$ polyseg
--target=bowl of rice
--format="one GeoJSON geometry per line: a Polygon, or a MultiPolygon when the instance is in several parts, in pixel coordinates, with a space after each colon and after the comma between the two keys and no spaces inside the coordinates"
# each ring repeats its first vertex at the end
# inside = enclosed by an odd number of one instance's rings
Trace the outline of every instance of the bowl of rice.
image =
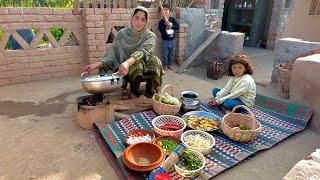
{"type": "Polygon", "coordinates": [[[181,137],[181,141],[186,145],[187,149],[190,149],[195,150],[199,152],[204,155],[205,155],[209,154],[212,150],[214,145],[215,145],[215,141],[214,137],[210,134],[206,132],[198,130],[189,130],[185,132],[184,132],[181,137]]]}

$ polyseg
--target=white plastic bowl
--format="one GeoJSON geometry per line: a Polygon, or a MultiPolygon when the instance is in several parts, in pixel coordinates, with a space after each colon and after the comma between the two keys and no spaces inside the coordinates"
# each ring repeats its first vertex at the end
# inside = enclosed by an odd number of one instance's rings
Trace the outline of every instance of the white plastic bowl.
{"type": "Polygon", "coordinates": [[[215,145],[215,141],[214,137],[210,134],[206,132],[198,130],[189,130],[185,132],[181,135],[181,141],[186,145],[187,149],[192,149],[197,151],[204,155],[205,155],[209,154],[212,150],[214,145],[215,145]],[[196,147],[192,146],[187,143],[185,138],[190,135],[199,135],[205,139],[209,140],[211,145],[205,148],[196,147]]]}
{"type": "Polygon", "coordinates": [[[197,177],[199,174],[200,176],[200,174],[202,170],[205,166],[205,158],[202,154],[197,151],[190,149],[186,151],[188,151],[193,152],[197,157],[201,159],[202,166],[199,168],[195,170],[186,170],[181,168],[176,164],[174,164],[175,171],[180,175],[184,177],[191,178],[197,177]]]}

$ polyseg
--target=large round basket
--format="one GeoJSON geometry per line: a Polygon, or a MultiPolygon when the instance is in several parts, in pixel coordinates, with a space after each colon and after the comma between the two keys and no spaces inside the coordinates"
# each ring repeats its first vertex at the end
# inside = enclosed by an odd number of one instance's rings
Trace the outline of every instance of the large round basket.
{"type": "Polygon", "coordinates": [[[167,88],[170,87],[171,91],[171,95],[174,96],[173,93],[173,89],[172,85],[168,84],[169,85],[166,85],[162,88],[160,96],[160,100],[159,101],[155,100],[155,95],[153,96],[152,101],[153,110],[158,114],[161,115],[174,115],[178,114],[179,111],[181,106],[181,102],[179,100],[179,104],[174,105],[166,104],[165,104],[161,102],[162,98],[162,96],[167,88]]]}
{"type": "Polygon", "coordinates": [[[222,121],[221,124],[221,128],[224,134],[228,136],[231,139],[235,141],[242,142],[248,142],[252,140],[259,135],[259,132],[261,128],[260,122],[256,120],[253,113],[248,107],[241,105],[234,107],[232,111],[224,116],[222,121]],[[248,111],[250,115],[247,115],[239,113],[235,113],[235,110],[239,108],[242,108],[248,111]],[[232,128],[234,127],[238,125],[238,124],[242,124],[245,126],[250,128],[250,130],[241,130],[237,128],[232,128]]]}

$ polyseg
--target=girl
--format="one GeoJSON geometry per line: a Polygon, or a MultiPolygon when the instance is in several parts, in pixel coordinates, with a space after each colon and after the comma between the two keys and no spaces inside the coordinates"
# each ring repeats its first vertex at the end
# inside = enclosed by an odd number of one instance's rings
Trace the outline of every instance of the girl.
{"type": "Polygon", "coordinates": [[[152,54],[155,48],[156,40],[156,35],[146,27],[149,16],[148,10],[141,5],[133,10],[131,18],[131,27],[125,27],[119,31],[114,40],[105,57],[99,62],[85,66],[84,71],[90,72],[99,69],[99,73],[105,73],[110,68],[113,72],[118,71],[118,75],[123,75],[130,84],[130,98],[135,98],[140,96],[140,83],[145,79],[147,80],[146,85],[146,96],[151,97],[154,93],[160,89],[162,81],[162,64],[160,59],[152,54]]]}
{"type": "Polygon", "coordinates": [[[215,87],[212,91],[212,94],[215,99],[210,100],[208,103],[211,106],[217,106],[221,105],[225,110],[231,111],[235,106],[240,105],[245,105],[249,107],[253,106],[255,100],[256,94],[256,86],[254,80],[251,76],[253,73],[253,68],[252,64],[250,60],[247,56],[243,55],[237,55],[231,59],[229,64],[228,71],[228,75],[231,77],[226,86],[221,90],[215,87]]]}

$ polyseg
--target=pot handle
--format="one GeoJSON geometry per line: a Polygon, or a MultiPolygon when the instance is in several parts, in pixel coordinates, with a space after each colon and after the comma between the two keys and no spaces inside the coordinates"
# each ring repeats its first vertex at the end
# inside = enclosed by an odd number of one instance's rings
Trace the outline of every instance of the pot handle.
{"type": "Polygon", "coordinates": [[[253,113],[247,106],[243,105],[238,105],[234,107],[230,113],[235,113],[235,110],[239,108],[243,108],[244,109],[248,112],[252,119],[253,118],[254,119],[255,118],[253,113]]]}
{"type": "Polygon", "coordinates": [[[81,74],[81,78],[82,78],[89,73],[86,71],[82,73],[81,74]]]}
{"type": "Polygon", "coordinates": [[[119,71],[112,73],[111,77],[112,75],[112,79],[114,79],[114,76],[119,74],[119,71]]]}

